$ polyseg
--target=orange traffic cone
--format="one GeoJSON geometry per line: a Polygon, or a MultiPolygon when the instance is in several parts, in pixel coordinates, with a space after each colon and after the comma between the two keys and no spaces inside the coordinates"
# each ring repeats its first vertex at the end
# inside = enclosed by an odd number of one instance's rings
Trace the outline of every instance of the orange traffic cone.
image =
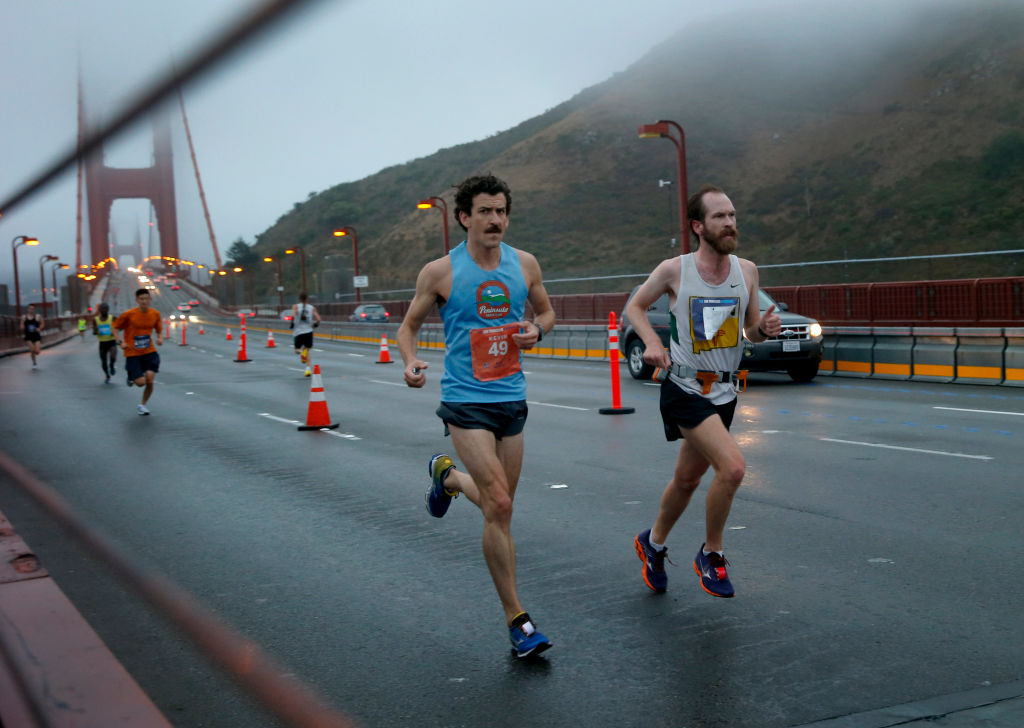
{"type": "Polygon", "coordinates": [[[203,325],[200,323],[198,334],[200,335],[204,335],[205,332],[204,331],[203,325]]]}
{"type": "Polygon", "coordinates": [[[300,425],[297,429],[301,431],[306,430],[333,429],[339,427],[339,423],[332,423],[327,406],[319,365],[314,365],[311,384],[310,397],[305,425],[300,425]]]}
{"type": "Polygon", "coordinates": [[[225,340],[232,340],[232,336],[230,327],[229,326],[226,330],[226,335],[225,340]]]}
{"type": "Polygon", "coordinates": [[[246,344],[246,336],[244,332],[239,336],[239,348],[235,362],[248,362],[252,360],[247,357],[246,344]]]}
{"type": "Polygon", "coordinates": [[[266,346],[268,348],[276,348],[276,344],[274,338],[273,331],[268,331],[268,338],[266,346]]]}
{"type": "Polygon", "coordinates": [[[376,364],[383,364],[392,363],[389,353],[388,346],[387,335],[383,333],[381,340],[379,358],[376,364]]]}

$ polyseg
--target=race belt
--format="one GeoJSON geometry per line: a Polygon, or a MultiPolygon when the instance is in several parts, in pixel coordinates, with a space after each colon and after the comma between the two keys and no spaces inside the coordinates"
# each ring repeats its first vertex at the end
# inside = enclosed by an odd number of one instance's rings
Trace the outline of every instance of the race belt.
{"type": "Polygon", "coordinates": [[[746,390],[748,370],[728,371],[720,371],[698,370],[691,367],[673,364],[668,370],[673,374],[684,379],[694,379],[700,382],[702,386],[702,394],[706,395],[710,393],[712,385],[717,382],[730,384],[735,392],[740,393],[746,390]]]}

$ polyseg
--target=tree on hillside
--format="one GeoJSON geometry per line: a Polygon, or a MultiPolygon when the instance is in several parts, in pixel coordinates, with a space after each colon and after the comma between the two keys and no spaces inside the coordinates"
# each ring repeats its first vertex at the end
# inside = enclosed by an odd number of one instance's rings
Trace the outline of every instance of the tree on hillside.
{"type": "Polygon", "coordinates": [[[227,252],[227,265],[234,266],[244,267],[255,263],[259,261],[259,257],[240,236],[229,248],[227,252]]]}

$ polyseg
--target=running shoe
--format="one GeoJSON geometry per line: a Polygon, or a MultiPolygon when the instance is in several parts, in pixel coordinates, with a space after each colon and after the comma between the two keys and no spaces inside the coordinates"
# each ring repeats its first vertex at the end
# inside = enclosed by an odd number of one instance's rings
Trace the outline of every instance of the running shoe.
{"type": "Polygon", "coordinates": [[[701,579],[701,587],[707,593],[717,597],[730,598],[736,594],[728,577],[726,567],[729,563],[718,551],[705,555],[702,544],[693,562],[695,572],[701,579]]]}
{"type": "Polygon", "coordinates": [[[311,371],[310,367],[307,366],[304,373],[304,377],[311,377],[312,372],[311,371]]]}
{"type": "Polygon", "coordinates": [[[513,646],[512,653],[520,659],[538,655],[553,646],[546,636],[537,629],[525,612],[518,615],[513,621],[509,628],[510,640],[513,646]]]}
{"type": "Polygon", "coordinates": [[[650,528],[636,535],[634,542],[637,555],[644,564],[642,575],[644,582],[651,590],[661,593],[666,591],[667,585],[667,577],[664,564],[667,557],[667,547],[657,552],[650,544],[650,528]]]}
{"type": "Polygon", "coordinates": [[[146,406],[139,403],[138,408],[138,415],[142,416],[146,416],[150,415],[150,412],[146,406]]]}
{"type": "Polygon", "coordinates": [[[431,515],[437,518],[443,517],[446,513],[453,498],[458,496],[458,491],[453,491],[445,488],[443,484],[450,470],[455,467],[453,462],[447,454],[437,453],[430,460],[428,466],[428,474],[431,478],[431,484],[426,494],[426,508],[431,515]]]}
{"type": "Polygon", "coordinates": [[[105,377],[105,384],[109,384],[110,382],[110,377],[109,375],[105,377]]]}

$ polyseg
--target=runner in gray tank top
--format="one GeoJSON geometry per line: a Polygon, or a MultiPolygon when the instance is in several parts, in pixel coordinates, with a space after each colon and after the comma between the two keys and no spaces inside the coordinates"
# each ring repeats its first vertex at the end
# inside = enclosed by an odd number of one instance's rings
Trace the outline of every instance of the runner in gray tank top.
{"type": "Polygon", "coordinates": [[[730,430],[740,385],[736,372],[742,357],[744,336],[756,343],[779,334],[782,325],[772,306],[762,316],[757,305],[759,284],[757,268],[752,262],[733,255],[738,239],[736,212],[729,198],[718,187],[706,186],[688,200],[687,212],[694,240],[699,246],[696,251],[660,263],[626,306],[625,314],[645,343],[644,361],[669,372],[661,388],[661,413],[667,440],[682,440],[673,474],[663,493],[654,526],[635,536],[634,547],[643,564],[643,581],[652,590],[664,593],[668,584],[664,567],[667,536],[686,508],[708,467],[715,471],[706,497],[705,542],[697,551],[693,565],[703,590],[716,597],[732,597],[735,593],[727,572],[722,540],[732,501],[744,475],[745,461],[730,430]],[[664,293],[669,295],[671,322],[670,352],[666,352],[645,313],[664,293]]]}

